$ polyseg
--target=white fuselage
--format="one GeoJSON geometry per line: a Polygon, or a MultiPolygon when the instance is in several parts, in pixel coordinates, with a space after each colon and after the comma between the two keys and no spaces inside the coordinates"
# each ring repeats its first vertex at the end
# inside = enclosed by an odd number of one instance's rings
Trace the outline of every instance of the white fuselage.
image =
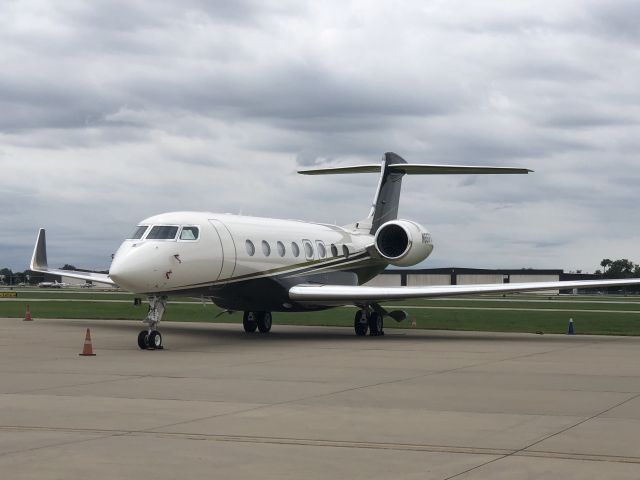
{"type": "Polygon", "coordinates": [[[112,280],[122,287],[132,292],[150,294],[161,292],[176,293],[274,275],[294,276],[313,265],[316,271],[331,270],[339,262],[342,270],[353,256],[355,262],[362,261],[367,249],[373,242],[373,236],[368,233],[337,226],[290,220],[281,220],[202,212],[173,212],[150,217],[139,223],[144,233],[141,238],[125,240],[115,255],[109,273],[112,280]],[[177,227],[165,229],[169,238],[149,238],[161,227],[177,227]]]}

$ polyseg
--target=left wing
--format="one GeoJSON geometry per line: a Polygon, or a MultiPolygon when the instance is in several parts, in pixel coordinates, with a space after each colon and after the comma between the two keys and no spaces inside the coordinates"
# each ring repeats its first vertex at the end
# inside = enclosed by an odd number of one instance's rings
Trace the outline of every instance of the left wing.
{"type": "Polygon", "coordinates": [[[111,285],[116,285],[107,274],[69,270],[53,269],[48,267],[46,247],[46,234],[45,229],[40,229],[39,231],[30,266],[30,270],[37,272],[63,276],[91,281],[93,282],[111,285]]]}
{"type": "Polygon", "coordinates": [[[321,285],[302,284],[292,287],[289,291],[290,299],[296,302],[314,305],[329,305],[364,304],[395,300],[400,300],[416,298],[432,298],[465,295],[496,293],[554,290],[561,289],[608,287],[640,285],[640,279],[621,279],[617,280],[562,281],[554,282],[537,282],[506,284],[489,284],[415,287],[383,287],[361,286],[321,285]]]}

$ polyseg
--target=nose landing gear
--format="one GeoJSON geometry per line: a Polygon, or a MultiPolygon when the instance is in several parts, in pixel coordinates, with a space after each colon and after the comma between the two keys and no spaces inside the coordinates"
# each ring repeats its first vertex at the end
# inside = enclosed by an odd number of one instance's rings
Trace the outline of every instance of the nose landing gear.
{"type": "Polygon", "coordinates": [[[142,321],[148,325],[148,330],[142,330],[138,335],[138,345],[140,349],[159,350],[163,349],[162,336],[157,329],[166,308],[167,298],[166,296],[149,296],[149,310],[146,319],[142,321]]]}

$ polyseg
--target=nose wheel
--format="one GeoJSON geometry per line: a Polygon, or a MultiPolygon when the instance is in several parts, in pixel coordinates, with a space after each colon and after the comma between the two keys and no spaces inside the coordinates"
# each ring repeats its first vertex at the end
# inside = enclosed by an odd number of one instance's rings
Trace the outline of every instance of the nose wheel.
{"type": "Polygon", "coordinates": [[[145,350],[159,350],[163,349],[163,343],[162,336],[157,329],[165,310],[168,297],[164,296],[159,297],[155,296],[149,296],[149,309],[146,320],[142,321],[148,325],[148,329],[140,331],[138,335],[137,342],[140,349],[145,350]]]}
{"type": "Polygon", "coordinates": [[[139,348],[144,350],[148,349],[155,350],[159,350],[163,349],[162,336],[159,331],[153,329],[150,333],[148,330],[142,330],[138,335],[138,344],[139,348]]]}

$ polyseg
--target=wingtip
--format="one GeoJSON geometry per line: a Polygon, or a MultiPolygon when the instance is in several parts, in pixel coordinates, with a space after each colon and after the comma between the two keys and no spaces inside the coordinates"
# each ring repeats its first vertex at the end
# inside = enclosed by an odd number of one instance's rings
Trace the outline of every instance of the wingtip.
{"type": "Polygon", "coordinates": [[[46,270],[48,267],[46,247],[46,232],[44,228],[40,228],[38,234],[32,257],[30,267],[31,270],[35,271],[42,270],[46,270]]]}

